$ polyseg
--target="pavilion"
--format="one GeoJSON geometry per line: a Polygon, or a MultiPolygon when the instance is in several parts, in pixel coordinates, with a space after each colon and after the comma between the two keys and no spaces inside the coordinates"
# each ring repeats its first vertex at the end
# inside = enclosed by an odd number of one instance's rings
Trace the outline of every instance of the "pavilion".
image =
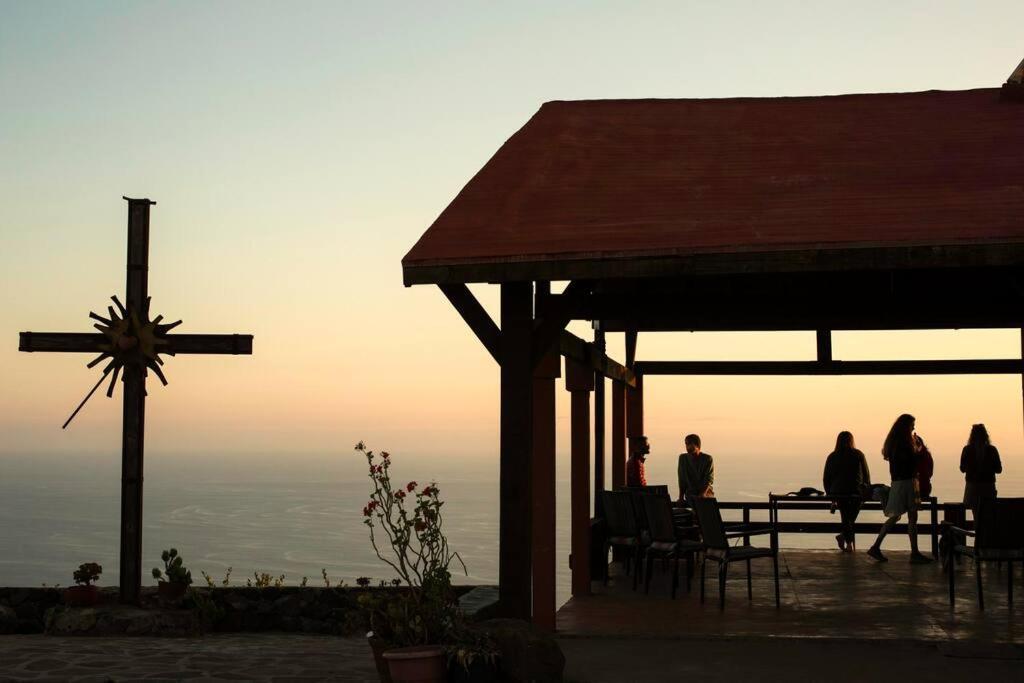
{"type": "MultiPolygon", "coordinates": [[[[650,375],[757,375],[1023,373],[1022,359],[898,361],[840,361],[831,356],[831,330],[1024,328],[1024,89],[1020,67],[1003,88],[811,97],[653,100],[558,101],[546,103],[475,175],[402,260],[405,285],[438,285],[500,367],[500,604],[504,612],[553,629],[555,614],[555,385],[564,355],[566,389],[571,392],[571,496],[573,557],[589,558],[591,450],[590,393],[595,392],[594,488],[604,490],[604,386],[610,380],[612,486],[623,484],[627,436],[643,434],[643,384],[650,375]],[[817,332],[817,359],[797,362],[647,362],[637,359],[637,337],[643,331],[703,331],[804,330],[817,332]],[[500,286],[500,320],[493,321],[466,285],[486,282],[500,286]],[[625,333],[626,355],[621,364],[604,355],[604,334],[625,333]],[[596,338],[592,344],[564,330],[571,320],[592,320],[596,338]],[[551,282],[569,281],[563,292],[552,292],[551,282]]],[[[591,590],[588,561],[573,563],[573,595],[591,590]]]]}

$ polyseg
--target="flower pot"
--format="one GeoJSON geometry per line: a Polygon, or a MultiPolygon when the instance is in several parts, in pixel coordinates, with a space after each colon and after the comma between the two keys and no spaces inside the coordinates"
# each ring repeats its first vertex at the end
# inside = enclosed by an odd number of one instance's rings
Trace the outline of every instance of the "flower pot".
{"type": "Polygon", "coordinates": [[[447,676],[447,669],[444,654],[441,648],[437,646],[417,646],[387,650],[382,654],[387,663],[392,683],[445,683],[447,676]]]}
{"type": "Polygon", "coordinates": [[[66,588],[64,592],[64,600],[67,606],[82,607],[95,606],[99,601],[99,594],[97,586],[93,585],[77,585],[66,588]]]}
{"type": "Polygon", "coordinates": [[[160,599],[167,602],[176,602],[182,599],[188,586],[184,583],[160,581],[158,584],[158,594],[160,599]]]}
{"type": "Polygon", "coordinates": [[[372,636],[368,636],[367,640],[372,652],[379,679],[381,683],[392,683],[388,667],[388,664],[383,655],[387,647],[385,643],[382,639],[372,636]]]}

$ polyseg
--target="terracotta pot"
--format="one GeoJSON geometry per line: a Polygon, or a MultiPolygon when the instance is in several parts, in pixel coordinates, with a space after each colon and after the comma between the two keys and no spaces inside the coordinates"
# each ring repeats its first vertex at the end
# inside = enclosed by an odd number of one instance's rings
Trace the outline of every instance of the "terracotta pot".
{"type": "Polygon", "coordinates": [[[447,668],[444,654],[441,648],[437,646],[416,646],[411,647],[391,649],[384,652],[383,657],[387,661],[392,683],[445,683],[447,678],[447,668]]]}
{"type": "Polygon", "coordinates": [[[383,655],[387,647],[385,643],[382,639],[372,636],[368,636],[367,640],[372,652],[379,679],[381,683],[392,683],[388,667],[388,664],[383,655]]]}
{"type": "Polygon", "coordinates": [[[158,584],[158,594],[161,600],[169,602],[175,602],[181,600],[185,593],[188,586],[184,583],[160,581],[158,584]]]}
{"type": "Polygon", "coordinates": [[[94,585],[77,585],[66,588],[64,592],[64,598],[65,604],[69,606],[82,607],[95,606],[99,601],[99,596],[98,587],[94,585]]]}

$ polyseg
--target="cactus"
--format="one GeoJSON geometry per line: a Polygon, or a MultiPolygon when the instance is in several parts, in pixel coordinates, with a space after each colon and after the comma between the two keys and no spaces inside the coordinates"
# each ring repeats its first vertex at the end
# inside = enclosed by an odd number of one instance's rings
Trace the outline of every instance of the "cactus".
{"type": "Polygon", "coordinates": [[[153,568],[152,572],[152,576],[159,581],[165,581],[169,583],[179,583],[187,586],[192,584],[192,578],[191,573],[183,564],[182,559],[175,548],[162,551],[161,558],[164,563],[164,568],[163,572],[158,568],[153,568]]]}

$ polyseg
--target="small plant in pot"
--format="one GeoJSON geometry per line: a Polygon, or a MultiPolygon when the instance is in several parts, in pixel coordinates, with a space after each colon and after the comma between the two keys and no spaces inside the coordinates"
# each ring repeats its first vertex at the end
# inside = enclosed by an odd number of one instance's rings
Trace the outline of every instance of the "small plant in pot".
{"type": "Polygon", "coordinates": [[[96,563],[83,563],[73,573],[73,578],[76,585],[66,589],[64,595],[65,603],[70,606],[92,606],[98,603],[99,599],[98,588],[95,584],[102,572],[102,567],[96,563]]]}
{"type": "Polygon", "coordinates": [[[372,546],[378,558],[392,569],[401,583],[398,587],[364,598],[363,603],[370,615],[370,643],[376,657],[381,657],[387,665],[386,672],[378,659],[382,679],[400,683],[408,681],[443,682],[448,678],[443,645],[459,619],[458,603],[451,584],[450,566],[456,562],[466,571],[459,555],[450,549],[443,531],[442,505],[437,484],[421,487],[414,481],[396,487],[390,479],[391,457],[386,451],[377,456],[361,442],[354,448],[366,457],[372,488],[370,499],[362,510],[372,546]]]}
{"type": "Polygon", "coordinates": [[[161,558],[164,563],[163,571],[159,568],[153,568],[152,577],[158,580],[158,593],[161,599],[168,602],[173,602],[181,599],[192,582],[191,572],[183,564],[182,559],[175,548],[162,551],[161,558]]]}
{"type": "Polygon", "coordinates": [[[495,683],[499,680],[498,665],[500,651],[494,639],[488,633],[461,625],[450,633],[444,646],[448,669],[448,683],[495,683]]]}

